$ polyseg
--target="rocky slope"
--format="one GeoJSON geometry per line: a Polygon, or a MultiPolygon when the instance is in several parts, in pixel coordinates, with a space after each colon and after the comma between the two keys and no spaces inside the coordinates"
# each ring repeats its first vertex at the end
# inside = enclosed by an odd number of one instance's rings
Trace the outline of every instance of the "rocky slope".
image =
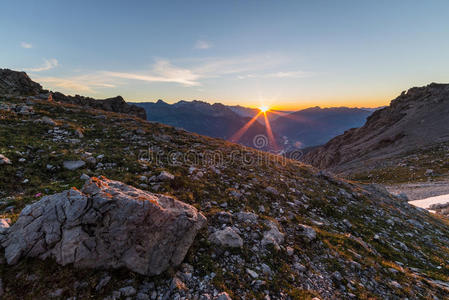
{"type": "Polygon", "coordinates": [[[146,119],[145,111],[141,108],[134,105],[127,104],[121,96],[105,99],[94,99],[89,97],[85,97],[77,95],[73,96],[67,96],[58,92],[49,92],[48,90],[44,90],[41,85],[31,80],[25,72],[19,72],[7,69],[0,69],[0,95],[33,96],[43,99],[47,99],[51,96],[53,100],[75,104],[103,110],[129,114],[137,116],[143,119],[146,119]]]}
{"type": "MultiPolygon", "coordinates": [[[[380,188],[340,179],[301,163],[220,140],[205,137],[150,122],[128,115],[97,110],[73,104],[18,97],[1,97],[0,102],[0,207],[1,214],[0,235],[7,235],[22,223],[20,213],[26,214],[41,198],[48,199],[73,187],[80,190],[89,176],[103,176],[141,189],[135,195],[146,192],[173,197],[194,207],[207,217],[207,225],[199,231],[180,266],[173,265],[160,275],[141,275],[125,269],[93,268],[77,268],[70,264],[61,267],[51,254],[47,259],[30,257],[18,259],[17,264],[9,265],[4,261],[0,264],[0,291],[5,299],[166,299],[380,299],[445,299],[449,285],[449,226],[448,221],[411,206],[380,188]]],[[[82,234],[91,232],[88,226],[81,226],[82,234]]]]}
{"type": "Polygon", "coordinates": [[[433,83],[427,86],[409,89],[391,102],[390,106],[375,112],[369,117],[365,125],[359,128],[349,130],[343,134],[331,140],[323,146],[313,150],[306,154],[303,160],[320,168],[328,169],[338,173],[359,173],[383,168],[389,171],[394,176],[395,172],[391,172],[394,168],[399,167],[400,160],[407,156],[410,157],[424,155],[431,155],[434,151],[436,156],[441,156],[437,153],[443,151],[443,156],[436,159],[447,161],[444,151],[445,145],[449,140],[449,85],[433,83]]]}

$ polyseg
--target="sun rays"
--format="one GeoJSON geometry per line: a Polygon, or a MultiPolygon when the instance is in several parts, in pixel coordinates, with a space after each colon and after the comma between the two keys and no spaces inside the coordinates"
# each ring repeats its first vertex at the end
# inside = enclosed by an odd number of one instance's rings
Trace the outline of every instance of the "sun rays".
{"type": "Polygon", "coordinates": [[[278,147],[274,136],[272,131],[270,122],[268,116],[267,118],[267,113],[268,113],[272,112],[268,106],[264,105],[263,105],[258,108],[259,112],[240,129],[230,138],[231,143],[232,142],[238,142],[242,137],[260,116],[263,115],[267,137],[268,137],[269,144],[273,150],[277,151],[278,147]]]}

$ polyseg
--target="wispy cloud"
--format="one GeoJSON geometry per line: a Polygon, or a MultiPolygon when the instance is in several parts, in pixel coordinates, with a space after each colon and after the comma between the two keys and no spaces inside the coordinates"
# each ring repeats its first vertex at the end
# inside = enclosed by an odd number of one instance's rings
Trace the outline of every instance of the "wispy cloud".
{"type": "Polygon", "coordinates": [[[21,42],[21,44],[20,44],[22,48],[29,49],[33,47],[34,46],[30,43],[26,42],[21,42]]]}
{"type": "MultiPolygon", "coordinates": [[[[62,89],[61,92],[74,93],[96,93],[103,88],[113,88],[119,86],[127,85],[131,81],[138,81],[146,83],[166,83],[176,84],[187,87],[199,87],[204,88],[205,80],[229,76],[236,76],[240,79],[257,78],[297,78],[310,77],[312,73],[298,70],[292,71],[279,71],[267,72],[267,70],[279,70],[279,68],[289,62],[287,58],[280,55],[264,55],[254,55],[243,57],[219,58],[208,58],[177,60],[175,63],[166,59],[159,59],[149,68],[145,70],[128,70],[124,71],[106,70],[90,71],[81,76],[51,77],[46,77],[38,78],[38,81],[48,85],[49,88],[62,89]]],[[[57,60],[48,60],[41,68],[27,69],[36,72],[48,70],[58,65],[57,60]]]]}
{"type": "Polygon", "coordinates": [[[36,80],[52,88],[60,88],[64,92],[72,93],[83,92],[92,93],[96,93],[96,88],[114,88],[115,84],[108,82],[108,78],[105,78],[98,73],[93,73],[80,76],[76,76],[63,78],[55,77],[37,77],[36,80]]]}
{"type": "Polygon", "coordinates": [[[194,48],[196,49],[200,49],[203,50],[208,49],[212,47],[212,44],[209,42],[202,40],[198,40],[195,44],[194,48]]]}
{"type": "Polygon", "coordinates": [[[167,60],[158,60],[151,70],[147,73],[138,73],[116,72],[104,72],[105,76],[120,78],[125,79],[130,79],[151,82],[165,82],[178,83],[187,86],[197,86],[201,84],[197,81],[201,76],[192,72],[191,70],[184,68],[177,67],[173,65],[167,60]]]}
{"type": "Polygon", "coordinates": [[[238,79],[257,78],[306,78],[314,75],[315,74],[311,72],[299,71],[281,71],[272,73],[258,74],[252,74],[238,75],[237,77],[238,79]]]}
{"type": "Polygon", "coordinates": [[[53,58],[51,59],[46,60],[45,58],[44,63],[42,66],[34,68],[28,68],[24,69],[25,71],[36,72],[46,71],[54,68],[58,66],[58,60],[53,58]]]}

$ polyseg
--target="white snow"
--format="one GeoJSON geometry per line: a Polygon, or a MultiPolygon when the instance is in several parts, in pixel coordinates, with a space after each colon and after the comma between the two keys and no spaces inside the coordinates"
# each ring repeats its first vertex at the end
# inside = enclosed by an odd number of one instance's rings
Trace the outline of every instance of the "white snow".
{"type": "Polygon", "coordinates": [[[433,197],[425,198],[425,199],[409,201],[409,203],[415,206],[422,208],[427,209],[433,204],[444,204],[449,202],[449,194],[444,194],[446,195],[442,195],[433,197]]]}

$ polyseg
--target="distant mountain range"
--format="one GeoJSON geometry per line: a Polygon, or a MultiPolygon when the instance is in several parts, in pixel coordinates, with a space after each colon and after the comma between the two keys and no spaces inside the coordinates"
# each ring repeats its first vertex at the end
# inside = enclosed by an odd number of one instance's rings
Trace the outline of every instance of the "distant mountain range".
{"type": "MultiPolygon", "coordinates": [[[[212,137],[228,140],[233,140],[233,136],[237,134],[241,128],[251,120],[251,117],[242,115],[233,111],[231,108],[219,103],[211,104],[200,101],[180,101],[174,104],[169,104],[159,99],[157,102],[133,103],[136,105],[144,108],[147,114],[147,120],[161,123],[185,129],[185,130],[212,137]]],[[[244,145],[253,146],[253,137],[265,133],[265,126],[258,122],[254,122],[236,141],[244,145]]]]}
{"type": "MultiPolygon", "coordinates": [[[[250,121],[261,112],[257,109],[240,106],[227,106],[220,103],[211,104],[201,101],[180,101],[173,104],[169,104],[161,100],[155,102],[149,102],[131,103],[145,109],[148,120],[177,127],[200,134],[240,143],[249,146],[254,146],[253,137],[262,134],[267,135],[264,117],[261,113],[256,120],[250,121]],[[241,136],[239,132],[248,122],[252,123],[241,136]]],[[[267,112],[267,117],[271,126],[278,150],[288,150],[294,148],[301,148],[320,145],[351,128],[363,126],[367,117],[372,114],[372,110],[356,108],[339,107],[333,108],[326,108],[314,107],[294,112],[284,111],[267,112]]],[[[268,145],[265,149],[275,148],[272,145],[268,145]]]]}
{"type": "Polygon", "coordinates": [[[364,109],[343,107],[328,108],[312,107],[288,114],[284,114],[276,119],[272,123],[272,129],[278,136],[283,141],[284,145],[288,145],[294,147],[309,147],[324,144],[332,138],[351,128],[361,127],[365,123],[366,119],[372,112],[364,109]]]}

